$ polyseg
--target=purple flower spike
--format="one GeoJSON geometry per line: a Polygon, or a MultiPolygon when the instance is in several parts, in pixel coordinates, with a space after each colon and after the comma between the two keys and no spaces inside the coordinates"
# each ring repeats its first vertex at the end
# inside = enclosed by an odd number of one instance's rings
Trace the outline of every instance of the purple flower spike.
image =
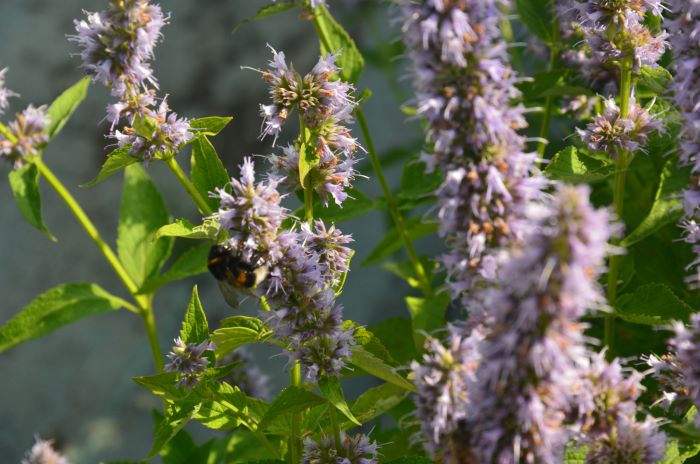
{"type": "MultiPolygon", "coordinates": [[[[694,314],[691,318],[689,328],[680,322],[676,322],[673,328],[675,332],[675,336],[670,340],[670,347],[674,355],[675,367],[672,371],[683,388],[676,388],[674,400],[684,400],[684,402],[692,402],[696,407],[700,406],[700,314],[694,314]]],[[[697,427],[700,427],[700,417],[696,416],[695,421],[697,427]]]]}
{"type": "Polygon", "coordinates": [[[507,46],[501,35],[499,24],[502,17],[498,1],[454,2],[403,0],[401,4],[404,22],[403,33],[408,55],[412,59],[417,113],[429,122],[427,138],[432,151],[422,157],[430,171],[437,165],[443,172],[446,180],[438,190],[438,215],[441,224],[440,233],[452,251],[440,259],[447,270],[449,285],[454,298],[462,298],[465,306],[470,305],[471,296],[465,294],[465,290],[495,280],[502,249],[522,235],[518,229],[525,206],[528,202],[541,196],[541,190],[547,183],[536,168],[537,155],[525,153],[525,138],[516,131],[526,127],[523,106],[510,104],[521,95],[515,86],[518,80],[508,61],[507,46]]]}

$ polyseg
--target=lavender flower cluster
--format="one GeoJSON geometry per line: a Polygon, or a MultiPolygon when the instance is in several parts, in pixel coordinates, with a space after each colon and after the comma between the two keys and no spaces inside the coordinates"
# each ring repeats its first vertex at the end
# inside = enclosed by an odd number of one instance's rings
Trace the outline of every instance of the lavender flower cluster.
{"type": "Polygon", "coordinates": [[[75,21],[76,35],[69,36],[69,40],[77,43],[81,48],[81,56],[85,70],[94,80],[107,86],[118,101],[108,106],[106,119],[111,123],[111,137],[116,140],[119,148],[128,148],[132,155],[144,161],[157,156],[166,156],[176,151],[193,137],[188,121],[171,112],[164,97],[159,105],[156,93],[158,84],[150,65],[156,44],[162,39],[161,29],[168,21],[168,15],[164,15],[159,5],[150,4],[149,0],[111,0],[106,10],[96,13],[86,12],[86,19],[75,21]],[[121,130],[114,130],[123,118],[129,124],[121,130]]]}
{"type": "Polygon", "coordinates": [[[207,340],[198,344],[194,343],[185,344],[182,339],[179,337],[175,339],[175,344],[167,357],[171,360],[165,367],[165,371],[178,373],[179,378],[177,384],[180,387],[192,388],[199,385],[201,377],[209,366],[209,360],[204,355],[205,352],[214,350],[215,346],[211,341],[207,340]]]}
{"type": "Polygon", "coordinates": [[[287,343],[290,358],[300,361],[307,379],[315,381],[324,376],[338,376],[350,354],[350,347],[354,342],[352,331],[342,326],[342,307],[335,302],[335,287],[347,270],[351,250],[344,245],[352,240],[333,226],[329,228],[321,221],[316,221],[313,226],[306,225],[299,230],[281,230],[282,221],[287,215],[287,210],[279,204],[282,197],[276,189],[280,179],[271,178],[267,183],[255,183],[254,167],[251,158],[246,158],[241,168],[241,178],[231,180],[231,194],[220,188],[213,195],[221,201],[220,209],[214,216],[231,235],[231,241],[245,259],[254,259],[261,265],[270,266],[269,275],[257,290],[264,297],[273,309],[263,314],[276,337],[287,343]]]}
{"type": "Polygon", "coordinates": [[[501,269],[495,286],[484,289],[479,299],[487,309],[483,324],[472,326],[470,332],[452,330],[448,349],[432,338],[422,363],[412,365],[419,391],[417,415],[421,422],[427,450],[440,462],[561,463],[565,445],[572,439],[589,446],[588,463],[625,462],[655,463],[664,449],[664,439],[652,418],[636,421],[635,401],[642,390],[639,375],[623,376],[618,361],[607,365],[602,355],[591,354],[582,332],[586,326],[578,321],[588,312],[606,304],[597,280],[602,272],[609,237],[617,229],[610,225],[607,210],[596,210],[589,204],[587,187],[558,186],[552,198],[544,202],[533,202],[528,207],[523,246],[513,246],[501,269]],[[605,398],[617,398],[621,403],[613,405],[605,398]],[[624,460],[631,456],[640,458],[636,460],[624,460]],[[610,456],[626,458],[617,461],[610,456]]]}
{"type": "Polygon", "coordinates": [[[683,120],[680,165],[691,167],[692,176],[688,187],[683,194],[684,217],[680,224],[685,232],[685,241],[693,245],[693,251],[697,257],[690,265],[694,273],[688,277],[688,284],[695,289],[700,285],[700,230],[698,218],[700,214],[700,190],[698,176],[700,169],[700,116],[698,111],[700,107],[700,7],[696,2],[680,1],[670,1],[671,15],[665,21],[665,25],[672,33],[670,41],[675,61],[675,74],[672,86],[675,101],[683,120]]]}
{"type": "Polygon", "coordinates": [[[301,143],[284,147],[281,155],[271,155],[272,175],[280,180],[291,192],[301,187],[299,167],[300,151],[304,151],[305,158],[310,153],[319,161],[306,178],[304,188],[311,188],[317,192],[327,207],[330,197],[340,206],[348,196],[347,191],[357,174],[353,166],[357,163],[356,153],[360,146],[346,126],[353,122],[352,113],[357,104],[352,95],[354,89],[352,85],[334,77],[340,73],[335,63],[337,55],[322,56],[312,70],[303,77],[287,65],[284,54],[271,48],[273,55],[268,71],[259,71],[270,86],[271,105],[260,105],[263,122],[261,137],[272,136],[274,145],[286,121],[294,110],[298,111],[302,126],[301,143]]]}
{"type": "Polygon", "coordinates": [[[497,0],[478,2],[406,1],[401,2],[405,45],[413,63],[418,113],[429,121],[430,153],[422,155],[430,171],[437,165],[443,172],[446,180],[438,190],[440,233],[451,249],[450,254],[442,257],[455,299],[479,281],[495,279],[499,250],[520,236],[519,226],[524,206],[539,195],[546,182],[535,167],[537,155],[524,152],[525,139],[516,131],[526,126],[523,106],[510,106],[510,101],[520,95],[515,86],[517,78],[508,61],[506,45],[500,34],[499,23],[502,17],[497,0]]]}
{"type": "Polygon", "coordinates": [[[376,442],[372,442],[365,434],[357,434],[353,436],[341,431],[340,438],[341,443],[340,447],[336,446],[335,440],[330,437],[324,436],[319,444],[308,436],[304,441],[304,449],[301,464],[375,464],[377,461],[378,446],[376,442]]]}

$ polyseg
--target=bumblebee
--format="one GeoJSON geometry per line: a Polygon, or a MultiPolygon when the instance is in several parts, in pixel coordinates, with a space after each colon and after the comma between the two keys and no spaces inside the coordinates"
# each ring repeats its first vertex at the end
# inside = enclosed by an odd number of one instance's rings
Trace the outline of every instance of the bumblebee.
{"type": "Polygon", "coordinates": [[[255,258],[252,262],[244,257],[240,248],[228,243],[214,245],[210,250],[207,263],[209,271],[216,278],[223,296],[227,303],[234,308],[238,307],[240,302],[239,297],[240,292],[252,294],[251,290],[264,281],[269,273],[269,267],[260,264],[261,258],[255,258]]]}

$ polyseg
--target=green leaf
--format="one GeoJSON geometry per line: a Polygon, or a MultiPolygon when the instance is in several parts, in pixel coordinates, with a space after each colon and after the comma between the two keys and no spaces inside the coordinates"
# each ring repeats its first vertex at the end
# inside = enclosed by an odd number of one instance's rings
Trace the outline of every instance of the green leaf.
{"type": "Polygon", "coordinates": [[[370,374],[387,382],[413,392],[417,391],[416,387],[402,376],[396,372],[395,368],[391,366],[374,354],[369,352],[362,345],[356,345],[350,348],[352,355],[349,363],[359,368],[370,374]]]}
{"type": "Polygon", "coordinates": [[[557,39],[554,32],[553,6],[551,0],[516,0],[516,6],[519,17],[528,29],[528,30],[547,44],[552,45],[557,39]]]}
{"type": "Polygon", "coordinates": [[[166,272],[161,275],[148,280],[144,284],[139,290],[139,294],[145,294],[154,293],[159,287],[170,282],[205,273],[208,271],[207,264],[207,260],[211,245],[208,243],[202,243],[188,249],[179,256],[166,272]]]}
{"type": "Polygon", "coordinates": [[[211,335],[211,340],[216,344],[216,355],[218,359],[223,359],[224,356],[234,350],[246,344],[251,343],[259,342],[270,336],[270,332],[259,319],[246,316],[233,316],[222,321],[222,327],[214,331],[211,335]]]}
{"type": "Polygon", "coordinates": [[[192,393],[188,390],[176,386],[176,382],[178,381],[178,374],[175,372],[167,372],[165,373],[149,376],[134,377],[133,380],[138,384],[146,388],[159,398],[170,401],[179,401],[184,399],[192,393]]]}
{"type": "Polygon", "coordinates": [[[414,199],[423,197],[427,195],[431,195],[442,183],[443,177],[439,170],[435,170],[431,173],[426,173],[426,164],[415,159],[404,164],[401,178],[400,191],[397,196],[406,199],[414,199]]]}
{"type": "Polygon", "coordinates": [[[215,149],[206,136],[199,136],[192,144],[191,169],[191,178],[193,183],[199,192],[206,200],[210,207],[215,210],[218,208],[219,199],[209,197],[209,192],[213,192],[217,188],[223,188],[229,181],[229,176],[215,149]]]}
{"type": "Polygon", "coordinates": [[[407,456],[403,457],[389,461],[387,464],[434,464],[434,462],[426,457],[422,456],[407,456]]]}
{"type": "Polygon", "coordinates": [[[338,378],[334,377],[327,377],[319,380],[318,385],[319,389],[327,400],[353,423],[358,426],[362,425],[355,417],[352,413],[345,400],[341,385],[340,384],[338,378]]]}
{"type": "MultiPolygon", "coordinates": [[[[381,267],[407,282],[412,288],[421,289],[421,283],[416,274],[415,268],[413,264],[410,260],[399,262],[386,262],[382,263],[381,267]]],[[[419,259],[427,273],[432,277],[432,271],[435,271],[438,267],[437,263],[422,255],[419,259]]]]}
{"type": "MultiPolygon", "coordinates": [[[[380,242],[370,253],[361,264],[365,265],[374,264],[401,249],[403,243],[396,228],[391,228],[380,242]]],[[[428,223],[422,222],[422,217],[416,217],[405,220],[405,224],[408,235],[412,241],[421,237],[437,231],[437,223],[428,223]]]]}
{"type": "Polygon", "coordinates": [[[131,155],[128,148],[119,148],[114,150],[110,153],[97,176],[92,180],[85,184],[80,185],[84,188],[91,187],[101,182],[112,175],[120,171],[130,165],[135,163],[139,160],[131,155]]]}
{"type": "Polygon", "coordinates": [[[213,116],[211,117],[207,117],[195,119],[189,122],[189,124],[192,129],[196,129],[195,133],[199,135],[210,136],[215,136],[229,124],[233,119],[233,117],[219,117],[213,116]]]}
{"type": "Polygon", "coordinates": [[[666,324],[673,320],[687,321],[693,309],[675,295],[667,285],[658,283],[652,283],[641,286],[632,292],[621,295],[617,300],[615,307],[615,314],[622,319],[634,323],[649,325],[659,325],[666,324]]]}
{"type": "Polygon", "coordinates": [[[175,237],[191,239],[215,239],[219,231],[219,222],[213,219],[207,219],[200,225],[194,226],[188,219],[179,219],[173,223],[162,226],[155,233],[154,239],[158,239],[162,237],[175,237]]]}
{"type": "Polygon", "coordinates": [[[91,77],[86,76],[62,93],[48,108],[47,113],[49,119],[49,123],[45,131],[49,138],[53,139],[58,133],[63,128],[74,112],[87,95],[87,91],[91,81],[91,77]]]}
{"type": "Polygon", "coordinates": [[[687,169],[679,169],[676,164],[676,160],[672,158],[667,160],[662,171],[658,188],[650,211],[642,221],[628,236],[624,238],[620,245],[626,248],[638,242],[657,231],[667,224],[677,222],[682,214],[681,199],[679,193],[687,186],[690,175],[687,169]]]}
{"type": "Polygon", "coordinates": [[[393,317],[382,321],[370,327],[370,331],[379,339],[390,355],[394,359],[401,365],[407,365],[413,360],[417,358],[418,354],[413,337],[413,331],[412,320],[407,317],[393,317]]]}
{"type": "MultiPolygon", "coordinates": [[[[284,462],[273,459],[275,458],[267,448],[263,446],[253,432],[245,429],[239,429],[232,432],[227,445],[225,459],[215,464],[251,464],[254,462],[258,464],[284,464],[284,462]]],[[[281,450],[284,448],[280,440],[270,436],[266,437],[272,442],[276,449],[281,450]]],[[[193,462],[187,464],[199,464],[193,462]]]]}
{"type": "Polygon", "coordinates": [[[249,417],[252,411],[248,407],[248,401],[246,396],[238,387],[232,386],[224,382],[215,382],[206,387],[208,400],[203,401],[199,410],[193,417],[207,427],[217,430],[230,430],[242,425],[247,426],[251,420],[259,420],[259,418],[249,417]]]}
{"type": "Polygon", "coordinates": [[[114,311],[129,304],[121,299],[108,293],[96,284],[79,283],[60,285],[41,294],[0,328],[0,352],[26,341],[46,334],[83,318],[105,312],[114,311]]]}
{"type": "MultiPolygon", "coordinates": [[[[658,464],[682,464],[692,457],[697,456],[700,452],[700,435],[696,430],[692,437],[688,440],[681,441],[679,440],[667,440],[665,456],[658,464]]],[[[670,427],[675,427],[677,432],[684,426],[679,426],[673,425],[670,427]]],[[[689,428],[693,426],[685,426],[689,428]]],[[[686,427],[685,430],[689,430],[686,427]]]]}
{"type": "Polygon", "coordinates": [[[305,389],[294,386],[288,386],[280,392],[280,393],[270,405],[258,426],[258,430],[264,431],[275,420],[287,414],[294,413],[299,413],[318,405],[325,403],[325,399],[305,389]]]}
{"type": "Polygon", "coordinates": [[[327,49],[325,43],[321,40],[321,53],[340,53],[337,63],[341,70],[340,75],[344,81],[356,84],[359,80],[361,74],[364,67],[364,59],[362,55],[359,51],[354,41],[343,27],[334,19],[325,6],[321,5],[314,10],[315,20],[315,25],[319,31],[319,36],[323,35],[328,41],[327,46],[331,49],[327,49]]]}
{"type": "Polygon", "coordinates": [[[193,288],[191,297],[187,307],[180,334],[182,341],[186,344],[194,343],[199,344],[209,338],[209,331],[205,313],[199,298],[197,286],[195,285],[193,288]]]}
{"type": "Polygon", "coordinates": [[[43,222],[41,208],[41,200],[39,188],[39,171],[35,164],[29,163],[14,170],[10,171],[8,175],[10,186],[18,207],[21,213],[30,224],[47,235],[53,241],[57,240],[46,227],[43,222]]]}
{"type": "Polygon", "coordinates": [[[668,90],[672,78],[671,72],[660,66],[653,68],[646,66],[642,66],[638,74],[637,84],[641,91],[646,95],[647,93],[651,96],[664,95],[668,90]]]}
{"type": "Polygon", "coordinates": [[[300,183],[305,189],[309,187],[307,182],[305,183],[306,178],[315,166],[319,163],[320,159],[313,145],[302,143],[300,147],[298,164],[299,178],[300,183]]]}
{"type": "Polygon", "coordinates": [[[154,241],[154,235],[160,227],[168,223],[169,217],[167,210],[158,190],[145,171],[140,165],[134,164],[125,169],[124,185],[122,195],[117,243],[118,255],[128,273],[139,286],[157,274],[171,252],[173,242],[171,238],[164,237],[154,241]]]}
{"type": "Polygon", "coordinates": [[[409,311],[412,317],[413,334],[416,347],[421,347],[425,338],[424,333],[431,333],[445,325],[445,313],[451,299],[448,293],[444,292],[436,294],[429,298],[415,297],[406,297],[405,300],[409,311]]]}
{"type": "Polygon", "coordinates": [[[557,153],[544,171],[550,178],[570,183],[591,183],[603,180],[614,174],[614,165],[589,156],[578,150],[574,147],[570,146],[557,153]]]}
{"type": "Polygon", "coordinates": [[[586,461],[586,456],[588,451],[585,446],[575,446],[572,444],[568,444],[565,450],[564,460],[564,464],[584,464],[586,461]]]}
{"type": "Polygon", "coordinates": [[[146,459],[150,459],[156,456],[160,451],[171,439],[177,435],[198,410],[200,405],[184,403],[182,406],[169,405],[166,415],[160,423],[156,431],[154,441],[146,459]]]}
{"type": "Polygon", "coordinates": [[[292,1],[287,2],[279,1],[277,3],[273,3],[266,5],[259,9],[257,13],[253,17],[240,21],[233,29],[232,33],[236,32],[238,28],[245,24],[261,20],[262,19],[273,16],[297,7],[299,3],[292,1]]]}
{"type": "Polygon", "coordinates": [[[363,424],[376,417],[388,411],[397,405],[405,398],[408,393],[405,389],[389,383],[387,383],[371,388],[370,388],[360,395],[354,403],[351,409],[354,416],[363,424]]]}

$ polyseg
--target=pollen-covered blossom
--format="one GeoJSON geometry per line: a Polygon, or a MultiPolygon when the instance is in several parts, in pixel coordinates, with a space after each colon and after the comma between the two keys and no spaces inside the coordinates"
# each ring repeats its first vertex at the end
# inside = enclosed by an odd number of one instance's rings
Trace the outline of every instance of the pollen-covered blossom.
{"type": "Polygon", "coordinates": [[[4,113],[8,106],[9,105],[8,100],[10,97],[14,97],[19,96],[11,90],[5,87],[5,74],[8,68],[0,69],[0,115],[4,113]]]}
{"type": "Polygon", "coordinates": [[[316,190],[326,206],[331,197],[340,206],[347,197],[347,190],[356,176],[354,166],[357,161],[356,152],[360,146],[346,126],[353,122],[352,113],[357,104],[353,97],[354,86],[334,77],[341,71],[335,63],[337,56],[329,54],[321,57],[312,70],[303,77],[287,65],[284,54],[271,48],[273,56],[267,71],[260,72],[270,86],[271,105],[260,105],[263,122],[261,137],[273,136],[275,143],[283,125],[293,111],[297,110],[307,134],[300,134],[303,141],[283,149],[281,154],[271,156],[272,176],[285,178],[285,184],[291,191],[301,187],[299,179],[299,150],[310,150],[319,160],[305,179],[305,184],[316,190]]]}
{"type": "Polygon", "coordinates": [[[193,137],[192,130],[187,120],[178,117],[176,113],[170,111],[167,101],[163,99],[156,112],[148,112],[146,117],[142,119],[140,127],[125,127],[121,133],[118,129],[111,137],[117,140],[119,148],[129,148],[129,153],[140,160],[147,161],[158,155],[166,155],[176,151],[193,137]]]}
{"type": "Polygon", "coordinates": [[[524,239],[524,246],[515,249],[500,271],[497,287],[487,289],[482,301],[488,307],[491,318],[489,330],[480,348],[481,362],[473,380],[466,386],[470,396],[467,424],[464,428],[465,440],[469,439],[477,462],[561,464],[564,446],[570,437],[570,428],[565,422],[572,403],[579,368],[586,364],[587,352],[580,318],[588,311],[602,306],[605,302],[597,280],[601,273],[611,231],[608,210],[595,210],[589,202],[589,187],[559,186],[551,200],[542,204],[530,204],[527,213],[530,228],[524,239]]]}
{"type": "Polygon", "coordinates": [[[131,91],[147,85],[158,86],[149,62],[153,59],[155,46],[162,37],[160,30],[166,24],[168,17],[163,14],[159,5],[153,5],[147,0],[111,0],[105,11],[95,13],[85,12],[86,19],[74,21],[77,34],[69,36],[69,40],[77,43],[82,48],[81,55],[86,72],[99,82],[111,88],[113,96],[123,99],[131,91]]]}
{"type": "Polygon", "coordinates": [[[646,13],[661,17],[662,7],[660,0],[623,0],[617,1],[596,0],[592,1],[581,1],[576,4],[579,10],[579,20],[582,25],[587,44],[591,50],[593,56],[601,62],[620,62],[628,59],[632,62],[633,68],[638,70],[642,65],[656,67],[659,59],[665,50],[668,34],[664,31],[656,35],[642,22],[646,13]]]}
{"type": "Polygon", "coordinates": [[[201,376],[206,370],[209,365],[209,359],[203,356],[205,352],[214,350],[215,346],[211,341],[206,340],[198,344],[194,343],[185,344],[182,339],[178,336],[171,351],[168,355],[170,361],[165,367],[166,371],[179,373],[178,386],[191,388],[199,384],[201,376]]]}
{"type": "Polygon", "coordinates": [[[441,462],[449,462],[463,451],[460,446],[467,448],[468,443],[462,443],[458,436],[459,424],[466,419],[469,406],[469,393],[466,385],[474,376],[480,361],[479,344],[483,339],[483,332],[476,327],[465,337],[463,327],[451,326],[445,347],[437,338],[427,337],[425,346],[426,351],[420,362],[414,361],[411,365],[418,391],[416,398],[416,417],[420,422],[424,446],[431,456],[441,462]]]}
{"type": "Polygon", "coordinates": [[[51,440],[42,440],[38,435],[35,439],[36,441],[32,447],[25,455],[20,464],[70,464],[70,461],[59,453],[53,448],[51,440]]]}
{"type": "Polygon", "coordinates": [[[230,374],[223,379],[228,383],[237,387],[247,395],[256,398],[266,400],[270,400],[270,393],[269,386],[270,378],[264,373],[253,363],[253,359],[246,346],[243,346],[227,354],[222,361],[217,361],[220,366],[235,365],[230,374]]]}
{"type": "Polygon", "coordinates": [[[607,153],[613,158],[617,158],[621,152],[634,152],[645,147],[649,133],[661,127],[661,122],[649,113],[649,111],[636,102],[634,96],[630,99],[628,117],[622,119],[620,109],[612,98],[604,99],[605,109],[603,113],[596,115],[593,121],[587,125],[586,129],[577,128],[577,132],[589,149],[607,153]]]}
{"type": "Polygon", "coordinates": [[[271,179],[266,183],[256,183],[252,159],[246,158],[241,168],[241,178],[231,180],[231,194],[221,188],[211,195],[220,199],[220,209],[214,216],[240,245],[240,252],[245,259],[255,257],[258,262],[269,267],[269,273],[257,290],[260,296],[265,296],[271,310],[262,314],[277,338],[287,343],[287,355],[300,362],[307,379],[314,381],[323,376],[338,376],[350,354],[350,347],[354,342],[352,329],[343,327],[342,307],[336,303],[334,287],[340,279],[339,273],[348,271],[340,261],[351,252],[343,246],[350,239],[332,225],[329,229],[320,221],[315,223],[314,230],[304,227],[301,232],[296,230],[280,231],[287,210],[279,204],[283,196],[277,191],[278,180],[271,179]]]}
{"type": "Polygon", "coordinates": [[[497,1],[454,2],[405,0],[401,2],[404,25],[403,34],[408,54],[412,61],[418,114],[429,121],[428,141],[431,145],[430,153],[423,156],[429,168],[439,166],[445,176],[445,183],[438,189],[440,232],[453,251],[442,259],[455,297],[474,284],[475,279],[492,280],[495,276],[496,252],[519,235],[518,224],[526,203],[539,195],[545,181],[535,169],[536,154],[525,153],[525,138],[516,132],[526,126],[523,106],[510,104],[521,95],[515,86],[517,78],[508,61],[507,47],[499,28],[502,16],[497,1]]]}
{"type": "Polygon", "coordinates": [[[368,436],[363,434],[349,435],[342,431],[340,434],[341,445],[339,450],[336,446],[333,438],[324,436],[319,444],[310,437],[305,438],[303,454],[301,464],[377,464],[377,460],[378,444],[370,440],[368,436]]]}
{"type": "Polygon", "coordinates": [[[12,138],[4,134],[0,133],[0,157],[9,161],[16,168],[20,167],[24,162],[25,158],[31,156],[36,155],[42,144],[48,142],[49,138],[45,131],[50,121],[45,106],[36,107],[29,105],[24,111],[16,115],[16,120],[9,123],[9,131],[12,138]]]}
{"type": "Polygon", "coordinates": [[[693,288],[700,286],[700,233],[700,189],[699,185],[700,159],[700,5],[693,1],[674,0],[669,2],[671,12],[665,20],[665,25],[672,33],[670,40],[674,57],[675,74],[671,88],[674,94],[675,103],[682,117],[682,124],[679,166],[691,166],[691,177],[688,188],[684,192],[684,217],[680,224],[684,231],[684,240],[692,245],[696,258],[689,267],[694,271],[687,279],[689,286],[693,288]]]}
{"type": "Polygon", "coordinates": [[[665,435],[659,431],[657,422],[649,416],[637,421],[638,409],[635,403],[644,390],[641,382],[643,375],[633,370],[626,375],[618,359],[609,363],[605,361],[604,353],[599,353],[591,357],[589,365],[583,369],[583,381],[578,387],[578,400],[575,405],[578,410],[580,427],[579,441],[587,447],[586,463],[591,464],[626,463],[635,464],[653,464],[662,459],[665,453],[665,435]]]}

